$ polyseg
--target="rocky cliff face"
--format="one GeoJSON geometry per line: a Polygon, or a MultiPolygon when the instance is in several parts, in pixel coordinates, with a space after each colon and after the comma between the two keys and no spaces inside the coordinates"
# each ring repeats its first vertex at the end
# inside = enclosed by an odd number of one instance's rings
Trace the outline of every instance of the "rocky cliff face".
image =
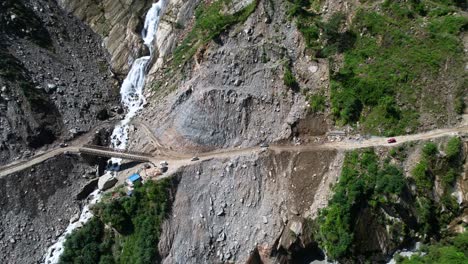
{"type": "MultiPolygon", "coordinates": [[[[172,150],[193,153],[222,148],[253,146],[263,142],[306,141],[322,135],[332,127],[331,116],[310,113],[306,93],[321,93],[330,97],[330,67],[338,68],[343,66],[343,56],[337,54],[331,67],[325,59],[312,58],[306,50],[303,37],[287,17],[287,4],[281,1],[258,1],[256,8],[246,21],[232,26],[208,43],[197,48],[192,59],[175,65],[178,49],[185,44],[183,40],[197,23],[193,17],[198,1],[169,1],[165,10],[165,17],[159,27],[156,45],[160,50],[147,82],[147,95],[152,99],[137,121],[147,125],[156,138],[148,141],[146,132],[136,130],[131,144],[137,148],[145,147],[156,140],[162,150],[166,147],[172,150]],[[288,69],[290,64],[301,91],[286,86],[284,79],[288,69]]],[[[318,182],[333,183],[336,178],[324,176],[324,171],[317,171],[321,165],[309,165],[309,159],[321,160],[312,153],[303,153],[304,160],[284,154],[282,155],[243,157],[233,161],[214,161],[196,168],[187,168],[178,173],[181,180],[173,208],[174,212],[165,227],[159,247],[166,263],[233,262],[294,262],[300,256],[305,258],[302,251],[315,252],[309,236],[301,236],[304,217],[316,217],[317,209],[325,206],[331,190],[318,182]],[[295,171],[281,168],[295,168],[292,164],[309,168],[307,173],[296,175],[295,171]],[[288,186],[295,186],[294,179],[302,186],[315,186],[309,189],[291,191],[288,186]],[[299,206],[297,218],[287,213],[290,206],[299,206]],[[277,181],[265,181],[267,173],[277,181]],[[298,194],[301,198],[293,199],[294,194],[298,194]],[[289,252],[289,258],[285,256],[283,252],[289,252]],[[318,181],[308,184],[314,178],[318,181]],[[264,167],[272,170],[261,171],[264,167]],[[216,180],[213,175],[220,175],[216,180]]],[[[376,213],[363,207],[355,227],[356,243],[354,247],[357,259],[348,261],[364,261],[369,258],[382,263],[397,249],[407,245],[408,240],[395,237],[390,225],[378,224],[381,216],[387,214],[400,219],[415,229],[415,203],[407,189],[408,200],[402,199],[398,206],[376,213]]],[[[342,31],[348,28],[362,2],[323,1],[319,13],[324,22],[338,12],[344,12],[346,17],[342,31]]],[[[233,1],[229,7],[220,11],[227,14],[243,8],[253,1],[233,1]]],[[[427,125],[440,117],[424,115],[421,121],[427,125]]],[[[446,124],[455,122],[456,118],[450,111],[446,124]]],[[[329,157],[323,166],[329,167],[333,158],[329,157]]],[[[447,88],[448,99],[454,90],[447,88]]],[[[197,46],[193,40],[188,45],[197,46]]]]}
{"type": "MultiPolygon", "coordinates": [[[[285,85],[283,78],[287,66],[292,61],[300,83],[305,90],[318,91],[327,79],[328,65],[326,61],[310,59],[304,52],[301,36],[294,28],[294,24],[286,19],[286,6],[280,1],[258,1],[256,9],[245,22],[236,25],[196,52],[194,61],[185,65],[174,65],[183,71],[166,74],[172,65],[171,54],[194,24],[193,17],[198,1],[169,1],[156,38],[159,56],[152,68],[147,83],[147,91],[151,101],[136,121],[145,124],[157,138],[150,140],[142,129],[133,132],[131,146],[144,148],[155,141],[163,148],[168,147],[173,151],[196,152],[222,148],[253,146],[263,142],[279,142],[299,137],[306,141],[325,134],[329,126],[324,116],[310,114],[304,94],[285,85]]],[[[329,187],[337,178],[342,155],[334,152],[280,153],[254,153],[231,160],[215,160],[183,169],[176,175],[180,180],[171,215],[164,226],[159,249],[165,263],[277,262],[302,261],[324,258],[311,240],[303,218],[317,214],[317,209],[325,206],[329,195],[329,187]]],[[[227,13],[240,10],[254,1],[233,1],[227,13]]]]}
{"type": "MultiPolygon", "coordinates": [[[[299,81],[304,91],[321,89],[327,77],[328,66],[325,61],[317,61],[305,56],[300,35],[294,28],[294,24],[286,19],[285,5],[272,1],[259,1],[255,10],[245,23],[235,25],[226,33],[220,35],[218,39],[199,49],[193,62],[185,65],[173,65],[182,69],[183,73],[165,73],[172,63],[168,54],[181,40],[179,36],[193,25],[192,15],[197,1],[188,1],[183,4],[176,2],[169,2],[157,36],[157,45],[160,49],[160,57],[152,68],[147,87],[149,95],[152,95],[149,105],[138,119],[147,123],[161,143],[174,149],[196,151],[239,146],[251,146],[266,141],[280,141],[294,137],[295,128],[301,122],[306,122],[309,128],[308,135],[323,135],[327,130],[327,120],[321,115],[309,116],[308,107],[304,94],[285,85],[283,79],[287,63],[294,62],[299,81]],[[182,24],[178,29],[173,25],[182,24]],[[162,93],[168,96],[161,97],[162,93]]],[[[253,1],[233,1],[232,8],[241,9],[253,1]]],[[[134,139],[140,140],[137,134],[134,139]]]]}
{"type": "Polygon", "coordinates": [[[58,0],[61,7],[68,11],[91,27],[92,30],[101,36],[103,45],[111,55],[110,63],[114,72],[121,75],[125,75],[135,59],[142,56],[142,53],[149,53],[143,49],[144,47],[140,37],[145,14],[153,1],[147,0],[142,1],[134,0],[117,1],[111,0],[85,1],[63,0],[58,0]]]}
{"type": "MultiPolygon", "coordinates": [[[[328,59],[313,57],[306,47],[305,39],[288,15],[288,1],[272,0],[232,0],[220,10],[219,20],[255,4],[253,11],[245,20],[229,24],[211,39],[198,46],[196,42],[184,43],[184,39],[196,25],[197,6],[210,5],[213,1],[187,0],[167,0],[155,43],[157,51],[146,81],[147,106],[134,121],[129,149],[147,151],[197,153],[210,150],[243,147],[254,147],[263,142],[297,144],[322,140],[325,133],[333,128],[330,112],[330,71],[342,66],[344,57],[338,54],[331,65],[328,59]],[[326,98],[323,111],[311,111],[309,94],[320,94],[326,98]],[[194,48],[193,54],[177,54],[183,44],[194,48]],[[297,83],[286,82],[291,74],[297,83]]],[[[25,149],[36,149],[89,130],[101,121],[121,113],[121,109],[111,107],[118,99],[114,72],[120,77],[127,72],[134,59],[145,53],[139,35],[144,15],[153,1],[70,0],[48,1],[7,1],[0,5],[0,65],[10,65],[0,68],[1,108],[7,111],[0,111],[0,162],[6,162],[20,155],[27,156],[25,149]],[[106,67],[110,64],[113,73],[106,67]]],[[[181,168],[174,176],[179,182],[171,213],[164,223],[158,249],[164,263],[307,263],[325,258],[313,236],[313,227],[307,219],[316,219],[319,209],[326,206],[332,194],[331,187],[338,180],[345,153],[331,150],[279,153],[252,148],[249,154],[230,159],[220,158],[181,168]]],[[[7,194],[0,197],[2,224],[0,228],[0,247],[4,248],[0,259],[16,262],[30,262],[40,259],[45,248],[64,227],[80,205],[70,195],[85,183],[82,177],[88,167],[78,158],[59,157],[30,170],[0,179],[0,191],[7,194]]],[[[409,188],[394,207],[375,211],[366,206],[361,206],[353,228],[357,243],[352,246],[357,258],[343,261],[365,261],[370,255],[373,261],[383,262],[396,250],[412,241],[395,236],[390,221],[404,221],[412,230],[417,215],[409,188]]],[[[346,12],[346,20],[342,31],[348,28],[362,1],[320,1],[320,16],[327,21],[335,12],[346,12]]],[[[411,153],[402,165],[408,177],[419,154],[411,153]]],[[[466,175],[457,183],[466,208],[466,175]]],[[[433,116],[428,119],[426,129],[434,121],[433,116]]],[[[101,136],[101,140],[108,143],[107,136],[101,136]]],[[[380,156],[388,149],[378,149],[380,156]]],[[[456,122],[454,114],[449,122],[456,122]]],[[[418,237],[412,233],[410,239],[418,237]]]]}
{"type": "Polygon", "coordinates": [[[8,1],[1,2],[0,19],[0,86],[1,90],[0,105],[0,164],[21,156],[25,157],[40,147],[62,140],[70,139],[79,134],[88,131],[99,122],[109,118],[117,113],[112,113],[112,107],[118,103],[117,81],[113,79],[109,70],[107,59],[108,54],[101,48],[99,37],[77,19],[68,15],[53,1],[8,1]]]}

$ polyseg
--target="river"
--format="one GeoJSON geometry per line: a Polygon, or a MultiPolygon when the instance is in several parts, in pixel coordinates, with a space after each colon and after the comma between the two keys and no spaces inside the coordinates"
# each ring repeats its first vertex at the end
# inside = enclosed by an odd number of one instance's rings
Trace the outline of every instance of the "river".
{"type": "MultiPolygon", "coordinates": [[[[143,93],[146,75],[148,70],[148,65],[151,60],[153,53],[153,44],[159,22],[164,1],[160,0],[159,2],[153,3],[146,15],[143,31],[141,33],[144,43],[150,51],[150,55],[141,57],[134,61],[130,70],[123,82],[120,91],[122,104],[127,110],[125,117],[116,125],[111,136],[111,148],[126,149],[129,138],[129,123],[143,107],[146,102],[143,93]]],[[[88,203],[82,209],[79,220],[69,224],[64,233],[57,239],[56,243],[49,247],[46,254],[44,263],[51,264],[58,263],[63,250],[63,246],[67,235],[71,233],[77,228],[83,226],[93,215],[89,209],[90,205],[97,203],[100,200],[101,194],[98,189],[88,196],[88,203]]],[[[121,159],[115,158],[111,158],[112,162],[120,165],[121,159]]]]}

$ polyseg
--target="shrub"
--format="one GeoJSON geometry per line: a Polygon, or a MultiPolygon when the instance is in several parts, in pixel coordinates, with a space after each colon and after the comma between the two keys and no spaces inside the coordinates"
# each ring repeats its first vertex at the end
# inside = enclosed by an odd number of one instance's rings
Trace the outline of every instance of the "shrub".
{"type": "MultiPolygon", "coordinates": [[[[390,6],[381,13],[371,12],[363,10],[359,11],[353,22],[355,34],[360,33],[351,47],[344,51],[344,65],[338,72],[331,74],[331,80],[336,83],[331,86],[331,95],[332,109],[335,117],[340,124],[353,123],[360,121],[364,130],[370,133],[388,136],[405,133],[408,129],[412,130],[418,127],[418,112],[425,110],[414,107],[420,99],[419,93],[423,92],[427,84],[420,81],[431,72],[435,76],[439,75],[439,70],[447,59],[452,58],[455,64],[461,63],[457,59],[461,54],[461,43],[457,35],[465,20],[460,16],[442,21],[439,23],[437,19],[431,20],[432,26],[418,30],[411,30],[419,27],[416,17],[420,15],[420,11],[412,12],[413,7],[405,7],[411,3],[398,2],[390,6]],[[363,105],[348,111],[349,106],[363,105]]],[[[424,103],[423,107],[428,108],[435,104],[424,103]]],[[[438,78],[434,78],[431,82],[436,82],[438,78]]]]}
{"type": "Polygon", "coordinates": [[[462,147],[462,143],[459,137],[452,137],[448,142],[445,150],[447,158],[452,161],[458,158],[460,155],[462,147]]]}
{"type": "Polygon", "coordinates": [[[98,214],[104,223],[108,223],[120,233],[123,234],[128,234],[132,232],[133,228],[132,223],[129,216],[124,209],[120,202],[116,200],[112,200],[111,202],[97,205],[94,211],[98,211],[98,214]]]}
{"type": "Polygon", "coordinates": [[[413,168],[412,172],[412,176],[414,179],[417,187],[420,192],[428,192],[432,190],[433,186],[433,180],[428,171],[428,163],[424,160],[420,162],[413,168]]]}
{"type": "Polygon", "coordinates": [[[293,73],[292,72],[290,67],[289,66],[285,66],[284,75],[283,77],[284,83],[286,86],[294,90],[297,90],[299,86],[293,73]]]}
{"type": "Polygon", "coordinates": [[[402,171],[395,166],[387,164],[382,167],[379,164],[379,159],[372,149],[368,149],[363,151],[354,151],[346,155],[341,175],[338,182],[333,188],[334,194],[328,205],[324,210],[320,211],[318,221],[319,228],[317,236],[320,244],[326,251],[329,258],[336,259],[343,257],[350,253],[350,248],[353,243],[354,233],[355,216],[364,204],[377,206],[382,197],[392,194],[400,194],[406,183],[402,171]]]}
{"type": "Polygon", "coordinates": [[[320,94],[316,94],[309,96],[308,100],[310,105],[311,111],[315,113],[318,112],[322,112],[325,110],[326,98],[326,97],[320,94]]]}
{"type": "MultiPolygon", "coordinates": [[[[64,251],[60,257],[59,263],[87,263],[91,264],[95,263],[99,263],[102,252],[100,250],[100,246],[103,240],[104,232],[104,225],[99,219],[93,218],[88,222],[80,229],[75,230],[73,233],[68,236],[64,244],[64,251]]],[[[102,248],[105,250],[107,248],[102,248]]]]}
{"type": "Polygon", "coordinates": [[[423,158],[424,157],[428,159],[432,159],[436,157],[434,156],[438,153],[438,149],[436,144],[431,142],[425,144],[422,150],[423,154],[423,158]]]}
{"type": "Polygon", "coordinates": [[[396,167],[392,165],[385,165],[383,169],[379,173],[377,177],[376,184],[376,193],[387,194],[399,194],[402,192],[403,188],[406,184],[404,176],[401,170],[396,167]]]}
{"type": "Polygon", "coordinates": [[[456,98],[455,97],[454,108],[455,112],[460,115],[463,114],[465,108],[465,104],[463,99],[464,98],[460,96],[456,98]]]}
{"type": "Polygon", "coordinates": [[[436,220],[434,203],[431,199],[424,197],[418,197],[417,200],[416,209],[419,226],[419,230],[421,233],[429,235],[434,233],[438,228],[437,220],[436,220]]]}
{"type": "Polygon", "coordinates": [[[93,209],[97,214],[82,228],[74,231],[66,240],[64,253],[61,258],[61,263],[112,263],[116,260],[121,263],[149,263],[158,262],[160,258],[157,247],[161,231],[161,226],[170,208],[168,199],[172,184],[170,180],[164,180],[156,183],[151,181],[136,187],[131,197],[124,197],[104,203],[99,204],[93,209]],[[114,233],[104,229],[103,221],[109,224],[122,234],[114,237],[114,233]],[[120,250],[113,250],[114,246],[120,250]]]}
{"type": "Polygon", "coordinates": [[[457,175],[456,171],[452,168],[450,168],[445,175],[442,176],[442,182],[446,188],[447,187],[453,185],[457,177],[457,175]]]}
{"type": "Polygon", "coordinates": [[[419,253],[410,257],[405,257],[397,263],[406,264],[423,264],[428,263],[451,264],[461,264],[468,263],[468,232],[465,232],[449,238],[441,242],[432,245],[428,247],[424,252],[424,254],[419,253]]]}
{"type": "Polygon", "coordinates": [[[177,66],[184,63],[193,57],[198,48],[207,43],[218,36],[227,29],[233,25],[243,22],[254,12],[257,5],[258,0],[255,0],[243,9],[232,15],[222,13],[222,11],[230,2],[230,0],[218,0],[208,4],[204,2],[200,3],[195,12],[195,23],[192,29],[188,34],[186,38],[182,41],[181,45],[176,48],[173,54],[173,65],[177,66]]]}

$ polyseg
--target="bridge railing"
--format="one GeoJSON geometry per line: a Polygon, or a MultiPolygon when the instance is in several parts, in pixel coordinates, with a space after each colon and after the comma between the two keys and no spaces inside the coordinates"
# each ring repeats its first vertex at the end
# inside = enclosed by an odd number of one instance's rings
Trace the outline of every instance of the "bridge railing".
{"type": "Polygon", "coordinates": [[[143,161],[145,162],[150,161],[151,158],[146,156],[134,155],[126,153],[122,153],[106,151],[102,150],[87,148],[81,148],[79,149],[80,153],[82,153],[97,156],[112,158],[119,158],[138,161],[143,161]]]}
{"type": "Polygon", "coordinates": [[[149,153],[132,151],[119,149],[112,148],[94,145],[85,144],[82,148],[94,149],[99,150],[117,153],[128,154],[132,155],[148,157],[152,157],[153,156],[149,153]]]}

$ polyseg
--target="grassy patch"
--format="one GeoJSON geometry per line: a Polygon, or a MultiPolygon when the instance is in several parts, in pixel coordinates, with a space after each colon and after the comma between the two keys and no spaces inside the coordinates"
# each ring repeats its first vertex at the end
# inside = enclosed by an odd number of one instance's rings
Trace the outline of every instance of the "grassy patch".
{"type": "Polygon", "coordinates": [[[294,90],[295,90],[299,89],[299,85],[289,65],[285,65],[284,68],[283,80],[285,85],[290,88],[294,90]]]}
{"type": "Polygon", "coordinates": [[[315,113],[319,112],[323,112],[325,110],[326,102],[327,98],[322,94],[314,94],[307,97],[308,103],[309,101],[311,111],[315,113]]]}
{"type": "MultiPolygon", "coordinates": [[[[332,113],[338,125],[360,123],[363,131],[368,133],[389,136],[407,133],[418,129],[420,114],[424,112],[443,113],[447,111],[444,107],[445,102],[437,100],[437,94],[429,95],[431,87],[437,86],[443,69],[448,65],[454,69],[462,69],[463,47],[458,34],[467,28],[468,18],[455,14],[460,3],[449,1],[386,1],[380,6],[381,11],[363,8],[356,13],[353,23],[344,29],[344,15],[340,13],[333,14],[329,21],[323,21],[314,7],[321,1],[291,0],[290,16],[295,18],[296,24],[303,36],[308,50],[317,57],[331,57],[338,52],[344,55],[344,65],[336,72],[331,72],[331,97],[332,113]]],[[[463,113],[463,93],[458,91],[453,110],[457,113],[463,113]]],[[[438,93],[436,88],[432,93],[438,93]]]]}
{"type": "Polygon", "coordinates": [[[164,180],[157,183],[153,182],[148,182],[142,186],[138,186],[131,197],[123,197],[98,204],[93,209],[96,216],[82,228],[73,232],[67,239],[64,252],[59,263],[104,263],[138,263],[151,263],[159,260],[160,258],[157,248],[161,230],[161,225],[170,209],[169,197],[173,183],[168,180],[164,180]],[[103,230],[104,223],[111,226],[112,230],[103,230]],[[89,256],[85,262],[80,262],[83,256],[89,256]]]}
{"type": "Polygon", "coordinates": [[[459,158],[462,151],[462,142],[460,138],[456,137],[452,137],[448,142],[446,146],[445,151],[448,160],[453,161],[459,158]]]}
{"type": "MultiPolygon", "coordinates": [[[[359,121],[363,124],[365,130],[375,134],[387,135],[404,134],[406,129],[414,130],[418,123],[418,113],[421,109],[416,108],[415,104],[419,101],[419,95],[428,83],[423,80],[428,74],[438,76],[440,70],[449,59],[460,63],[462,48],[457,35],[467,24],[467,19],[461,16],[427,17],[427,27],[422,22],[421,9],[392,1],[387,1],[383,6],[385,11],[381,13],[361,10],[356,16],[354,23],[354,30],[365,34],[358,38],[353,49],[345,53],[345,66],[333,76],[332,102],[336,119],[344,123],[359,121]],[[347,106],[356,100],[363,106],[360,112],[351,114],[346,110],[347,106]]],[[[426,104],[427,107],[436,107],[436,104],[426,104]]]]}
{"type": "Polygon", "coordinates": [[[195,14],[195,23],[192,29],[183,41],[180,46],[177,47],[173,54],[173,65],[177,66],[183,64],[193,57],[193,56],[199,48],[218,36],[227,29],[233,25],[244,22],[255,10],[258,0],[254,1],[243,9],[233,14],[227,14],[225,10],[229,8],[232,0],[218,0],[210,4],[205,4],[202,2],[197,8],[195,14]]]}
{"type": "Polygon", "coordinates": [[[354,33],[350,31],[341,31],[345,21],[345,15],[342,13],[334,13],[328,21],[322,20],[318,14],[320,7],[322,1],[316,0],[290,0],[290,6],[288,12],[289,17],[294,17],[296,20],[296,26],[303,36],[307,47],[312,56],[324,58],[333,55],[338,52],[343,52],[351,48],[354,44],[356,37],[354,33]]]}

